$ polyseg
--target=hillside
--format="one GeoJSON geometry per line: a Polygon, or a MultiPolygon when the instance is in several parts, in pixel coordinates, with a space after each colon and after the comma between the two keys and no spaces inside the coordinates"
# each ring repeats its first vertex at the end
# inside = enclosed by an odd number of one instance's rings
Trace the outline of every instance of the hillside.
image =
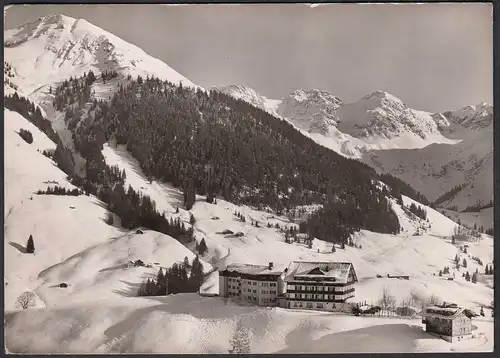
{"type": "MultiPolygon", "coordinates": [[[[157,262],[164,267],[170,267],[173,262],[182,262],[186,256],[191,262],[195,255],[176,240],[163,234],[147,230],[141,235],[105,223],[107,212],[105,204],[93,196],[35,195],[36,190],[45,190],[48,186],[75,187],[66,180],[67,175],[54,165],[53,161],[42,154],[43,150],[55,148],[55,144],[24,118],[12,111],[5,110],[5,204],[4,246],[5,254],[5,304],[7,310],[15,309],[16,298],[25,290],[34,291],[41,300],[40,305],[53,306],[89,299],[121,296],[124,292],[128,295],[135,295],[135,286],[141,283],[144,277],[155,276],[158,268],[124,268],[125,264],[131,260],[141,259],[147,263],[157,262]],[[33,133],[33,144],[27,144],[17,133],[21,127],[33,133]],[[34,255],[24,253],[26,241],[33,234],[36,250],[34,255]],[[66,290],[54,287],[64,282],[70,286],[66,290]]],[[[209,264],[205,270],[211,270],[209,264]]]]}
{"type": "MultiPolygon", "coordinates": [[[[158,268],[123,268],[121,264],[139,257],[147,262],[161,261],[164,266],[193,254],[173,239],[165,240],[165,246],[157,246],[164,236],[146,230],[144,236],[107,226],[103,221],[104,212],[101,206],[90,203],[86,208],[82,202],[74,204],[79,211],[87,210],[89,219],[74,224],[67,218],[64,232],[52,231],[51,240],[72,237],[71,252],[59,254],[60,260],[42,261],[43,251],[25,259],[19,283],[26,282],[28,275],[35,278],[30,287],[46,302],[49,308],[8,314],[6,318],[6,342],[10,352],[116,352],[224,353],[238,319],[250,319],[253,323],[249,327],[252,333],[252,351],[266,353],[282,351],[303,352],[313,341],[316,348],[310,352],[331,352],[331,346],[321,344],[323,336],[339,341],[338,352],[349,350],[349,345],[339,344],[345,339],[337,327],[357,337],[367,334],[380,338],[366,343],[357,352],[390,352],[491,350],[492,330],[489,321],[474,322],[486,336],[487,340],[451,347],[438,339],[429,341],[416,320],[373,318],[333,317],[328,313],[296,311],[239,306],[216,298],[205,298],[190,294],[151,298],[133,298],[134,292],[144,277],[153,276],[158,268]],[[96,245],[74,246],[80,240],[76,234],[66,235],[73,225],[82,232],[87,232],[92,226],[96,245]],[[43,326],[52,332],[44,338],[18,340],[19,332],[35,332],[43,326]],[[157,328],[160,322],[168,322],[165,335],[145,340],[138,338],[157,328]],[[398,344],[383,343],[386,333],[379,337],[376,332],[398,332],[398,344]],[[291,338],[306,325],[310,333],[298,341],[291,338]],[[260,338],[263,333],[259,327],[267,327],[263,337],[283,337],[271,341],[260,338]],[[50,287],[60,282],[68,282],[68,289],[50,287]],[[99,237],[98,231],[105,228],[109,231],[106,237],[99,237]],[[26,264],[27,259],[37,259],[37,266],[26,264]]],[[[417,300],[424,300],[432,295],[478,310],[478,305],[488,305],[493,298],[493,290],[483,283],[473,284],[461,278],[462,267],[456,274],[456,281],[448,281],[436,274],[453,259],[459,250],[450,243],[449,236],[457,224],[426,206],[429,227],[422,236],[413,236],[415,230],[428,224],[394,206],[403,228],[401,235],[384,235],[363,231],[356,234],[353,241],[363,249],[348,247],[331,252],[331,243],[314,240],[311,249],[304,244],[288,244],[284,242],[284,234],[275,228],[268,228],[267,223],[278,224],[282,227],[294,225],[286,218],[229,203],[219,198],[217,205],[206,203],[200,196],[191,210],[196,219],[195,236],[206,240],[209,250],[203,259],[221,268],[230,263],[286,264],[291,260],[333,260],[353,262],[360,281],[356,288],[356,300],[376,303],[384,286],[400,301],[411,295],[417,300]],[[410,281],[374,277],[388,273],[410,275],[410,281]],[[224,229],[245,233],[239,238],[219,234],[224,229]],[[236,209],[248,217],[245,223],[234,219],[236,209]],[[260,228],[253,227],[252,220],[261,223],[260,228]]],[[[106,161],[118,165],[127,173],[127,183],[152,196],[162,210],[169,212],[177,206],[178,193],[171,185],[148,181],[133,158],[122,148],[113,148],[108,145],[103,150],[106,161]]],[[[482,259],[485,264],[490,263],[493,257],[492,238],[485,236],[476,244],[470,243],[469,253],[482,259]]],[[[22,258],[20,253],[6,262],[7,295],[12,288],[13,276],[21,273],[13,268],[22,258]]],[[[202,288],[204,292],[218,292],[218,281],[211,276],[202,288]]],[[[56,206],[53,202],[52,211],[55,218],[68,209],[66,205],[56,206]]],[[[468,270],[482,269],[469,259],[468,270]]],[[[404,205],[409,205],[414,201],[403,196],[404,205]]],[[[12,255],[13,247],[6,245],[6,254],[12,255]]],[[[43,230],[42,222],[37,222],[37,231],[43,230]]],[[[187,212],[180,208],[180,217],[186,217],[187,212]]],[[[34,234],[36,244],[42,238],[34,234]]],[[[82,200],[94,200],[81,195],[82,200]]],[[[62,201],[67,197],[53,197],[62,201]]],[[[11,219],[6,223],[16,225],[11,219]]]]}
{"type": "MultiPolygon", "coordinates": [[[[449,200],[440,204],[443,208],[452,208],[459,211],[479,203],[486,203],[491,200],[493,191],[492,182],[493,134],[492,129],[493,107],[485,103],[473,106],[466,106],[458,110],[439,113],[430,113],[409,108],[399,98],[380,90],[351,103],[346,103],[325,91],[313,90],[296,90],[281,100],[273,101],[259,95],[247,87],[243,92],[239,86],[227,86],[218,90],[244,100],[268,111],[279,115],[293,124],[296,128],[319,144],[349,158],[358,158],[378,171],[396,176],[422,193],[432,202],[459,185],[465,186],[449,200]]],[[[481,221],[488,221],[488,225],[492,227],[493,222],[486,217],[481,221]]]]}
{"type": "MultiPolygon", "coordinates": [[[[489,309],[485,308],[486,318],[476,319],[477,338],[468,343],[449,345],[422,332],[420,319],[338,316],[328,313],[246,306],[207,295],[218,293],[218,270],[232,263],[287,265],[292,260],[352,261],[358,278],[355,301],[376,304],[385,288],[400,306],[410,298],[418,308],[435,299],[455,302],[478,312],[493,301],[493,277],[483,271],[493,260],[493,237],[486,235],[468,243],[468,254],[459,251],[464,242],[451,243],[457,224],[437,211],[408,197],[416,193],[393,180],[388,188],[375,170],[360,162],[337,154],[312,140],[321,132],[301,130],[277,114],[278,101],[258,101],[258,94],[242,87],[237,89],[255,97],[262,109],[218,91],[204,91],[139,49],[82,20],[55,15],[6,32],[5,53],[13,74],[18,96],[9,97],[10,109],[4,109],[5,145],[5,208],[4,243],[5,341],[9,353],[227,353],[238,320],[250,329],[252,353],[332,353],[332,344],[337,352],[411,352],[492,350],[493,326],[489,309]],[[180,288],[183,279],[199,283],[178,294],[136,297],[147,279],[155,279],[160,268],[169,271],[168,287],[180,288]],[[294,228],[314,234],[311,242],[286,243],[284,234],[294,228]],[[76,195],[35,194],[51,185],[76,191],[76,195]],[[23,311],[15,302],[24,291],[34,294],[32,305],[23,311]],[[192,280],[195,258],[200,257],[203,282],[192,280]],[[468,281],[461,275],[478,270],[477,284],[468,281]],[[28,236],[33,235],[35,253],[26,253],[28,236]],[[446,266],[455,277],[452,282],[439,274],[446,266]],[[30,130],[32,143],[20,137],[21,129],[30,130]],[[466,268],[452,264],[456,256],[468,263],[466,268]],[[409,281],[386,277],[395,274],[409,275],[409,281]],[[58,133],[50,131],[40,116],[46,117],[58,133]],[[24,95],[36,104],[18,98],[24,95]],[[471,259],[476,255],[484,265],[471,259]],[[54,62],[61,70],[52,70],[54,62]]],[[[338,99],[317,91],[318,98],[339,105],[338,99]]]]}

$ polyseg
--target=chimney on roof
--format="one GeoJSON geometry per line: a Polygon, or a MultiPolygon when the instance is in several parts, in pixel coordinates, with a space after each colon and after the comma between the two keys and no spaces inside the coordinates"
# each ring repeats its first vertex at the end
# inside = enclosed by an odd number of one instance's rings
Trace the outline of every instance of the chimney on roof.
{"type": "Polygon", "coordinates": [[[274,267],[273,262],[269,262],[268,268],[269,270],[273,269],[273,265],[274,267]]]}

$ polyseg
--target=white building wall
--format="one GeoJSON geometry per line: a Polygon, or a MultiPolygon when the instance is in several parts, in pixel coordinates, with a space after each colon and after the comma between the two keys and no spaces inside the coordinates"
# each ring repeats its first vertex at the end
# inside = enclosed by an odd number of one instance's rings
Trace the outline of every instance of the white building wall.
{"type": "Polygon", "coordinates": [[[223,276],[219,274],[219,296],[222,297],[227,297],[228,294],[227,289],[227,280],[228,278],[223,276]]]}

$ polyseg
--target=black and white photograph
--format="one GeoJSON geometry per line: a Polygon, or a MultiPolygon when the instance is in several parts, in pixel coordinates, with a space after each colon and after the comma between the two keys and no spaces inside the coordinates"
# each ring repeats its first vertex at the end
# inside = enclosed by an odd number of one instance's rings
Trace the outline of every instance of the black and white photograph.
{"type": "Polygon", "coordinates": [[[437,353],[494,352],[493,3],[362,3],[186,4],[13,4],[4,6],[4,259],[4,352],[12,354],[260,354],[437,353]]]}

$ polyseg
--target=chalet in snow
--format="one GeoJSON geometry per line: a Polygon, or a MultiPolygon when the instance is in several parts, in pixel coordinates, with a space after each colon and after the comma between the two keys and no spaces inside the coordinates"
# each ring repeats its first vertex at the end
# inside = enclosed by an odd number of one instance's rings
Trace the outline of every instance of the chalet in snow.
{"type": "Polygon", "coordinates": [[[445,303],[441,306],[433,306],[425,308],[422,315],[422,323],[424,323],[426,332],[437,336],[449,342],[455,342],[455,341],[467,338],[471,338],[472,334],[472,323],[471,318],[476,315],[471,311],[465,308],[461,308],[454,304],[448,304],[445,303]]]}
{"type": "Polygon", "coordinates": [[[287,267],[281,266],[276,268],[272,262],[267,266],[243,264],[235,264],[227,266],[224,270],[219,270],[219,296],[243,301],[262,306],[279,306],[283,307],[335,311],[341,309],[346,301],[354,296],[354,284],[358,280],[352,264],[343,262],[316,262],[294,261],[287,267]]]}

